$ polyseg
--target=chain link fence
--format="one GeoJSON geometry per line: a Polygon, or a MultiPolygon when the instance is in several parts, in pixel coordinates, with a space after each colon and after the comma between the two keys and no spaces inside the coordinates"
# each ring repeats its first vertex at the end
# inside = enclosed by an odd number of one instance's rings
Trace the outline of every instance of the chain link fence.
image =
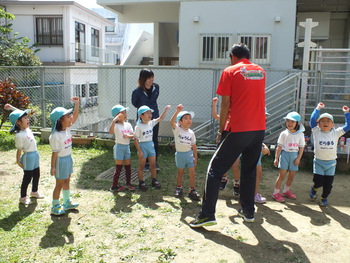
{"type": "MultiPolygon", "coordinates": [[[[38,113],[31,118],[31,125],[44,128],[52,126],[48,116],[52,109],[59,106],[69,108],[74,106],[70,98],[77,95],[81,101],[80,116],[72,128],[92,132],[100,137],[109,137],[108,132],[110,123],[112,119],[111,108],[118,103],[130,108],[127,113],[130,122],[135,126],[135,121],[137,109],[131,104],[131,93],[138,85],[137,81],[142,67],[96,66],[87,66],[85,67],[0,67],[0,80],[11,78],[19,90],[29,97],[31,101],[31,107],[38,113]]],[[[150,67],[155,75],[155,83],[159,84],[160,91],[158,103],[161,113],[167,104],[172,106],[165,119],[161,124],[160,137],[173,137],[169,121],[178,104],[182,104],[184,109],[195,113],[193,129],[204,124],[205,128],[196,133],[197,138],[207,140],[213,140],[215,136],[215,127],[216,123],[211,116],[211,102],[216,93],[217,84],[222,70],[218,69],[184,68],[166,67],[150,67]]],[[[299,93],[300,79],[296,78],[285,81],[284,87],[279,84],[293,74],[300,74],[300,71],[277,71],[267,70],[267,106],[271,116],[267,126],[274,127],[273,132],[277,132],[280,127],[274,124],[281,122],[281,117],[292,109],[299,110],[299,93]],[[275,87],[276,83],[281,86],[275,87]]],[[[314,72],[310,75],[310,86],[309,90],[310,108],[315,107],[316,97],[322,92],[329,91],[330,85],[319,89],[322,76],[330,76],[328,72],[314,72]]],[[[336,93],[344,98],[344,89],[336,89],[331,93],[336,93]]],[[[350,78],[344,72],[341,78],[350,78]]]]}

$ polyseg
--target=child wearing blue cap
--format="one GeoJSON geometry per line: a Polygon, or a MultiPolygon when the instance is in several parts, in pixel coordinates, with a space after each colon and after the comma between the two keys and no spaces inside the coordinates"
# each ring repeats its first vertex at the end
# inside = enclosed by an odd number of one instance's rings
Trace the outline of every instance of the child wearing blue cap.
{"type": "Polygon", "coordinates": [[[310,121],[310,126],[312,130],[314,145],[313,174],[314,172],[313,180],[314,184],[311,188],[309,196],[314,201],[317,197],[317,192],[320,187],[323,187],[323,191],[321,197],[321,206],[327,206],[328,202],[328,197],[333,186],[336,164],[338,138],[350,130],[350,119],[349,108],[344,105],[342,109],[345,117],[345,126],[334,129],[334,123],[333,116],[327,112],[320,115],[320,112],[325,106],[321,101],[311,114],[310,121]]]}
{"type": "Polygon", "coordinates": [[[305,144],[304,134],[303,131],[305,130],[303,126],[300,122],[302,117],[296,112],[289,112],[285,118],[286,124],[286,128],[279,136],[277,143],[277,147],[275,155],[274,165],[279,168],[279,174],[277,179],[275,183],[275,188],[273,193],[272,198],[278,202],[285,202],[284,197],[291,199],[296,199],[296,195],[291,192],[290,188],[292,183],[299,164],[304,150],[305,144]],[[280,192],[280,188],[283,181],[288,171],[287,180],[282,195],[280,192]]]}
{"type": "Polygon", "coordinates": [[[167,112],[171,106],[167,105],[164,110],[160,117],[152,120],[152,114],[153,110],[147,106],[143,104],[138,110],[138,114],[139,118],[136,125],[135,129],[134,142],[138,154],[139,160],[138,168],[139,190],[147,190],[148,188],[143,180],[143,171],[145,164],[147,158],[148,158],[150,166],[152,181],[152,186],[156,189],[160,189],[161,187],[160,183],[157,181],[156,164],[156,154],[153,141],[152,142],[153,134],[153,127],[162,121],[165,117],[167,112]]]}
{"type": "Polygon", "coordinates": [[[200,196],[195,189],[195,168],[197,161],[197,157],[196,138],[194,132],[190,128],[192,124],[192,119],[194,116],[193,112],[182,111],[183,107],[180,103],[176,109],[176,111],[173,115],[170,121],[171,128],[174,134],[175,144],[176,151],[175,156],[176,165],[178,169],[177,182],[177,186],[175,190],[175,197],[179,198],[183,195],[183,191],[182,184],[185,168],[188,168],[189,174],[190,184],[190,188],[188,193],[188,197],[193,200],[200,200],[200,196]]]}
{"type": "Polygon", "coordinates": [[[112,191],[123,191],[127,188],[131,191],[135,191],[135,187],[131,183],[131,162],[130,141],[134,136],[132,125],[127,121],[127,113],[125,112],[129,109],[121,105],[115,105],[112,109],[112,113],[113,119],[110,125],[109,133],[115,135],[115,144],[113,148],[113,151],[116,168],[113,177],[113,183],[110,189],[112,191]],[[118,183],[122,168],[124,163],[126,179],[126,188],[118,183]]]}
{"type": "Polygon", "coordinates": [[[50,119],[52,123],[52,128],[49,140],[52,151],[51,164],[51,175],[56,177],[56,184],[53,192],[53,196],[51,214],[56,215],[61,215],[65,214],[67,210],[75,209],[80,204],[74,203],[70,200],[70,178],[73,171],[73,160],[71,155],[72,151],[72,136],[70,130],[71,125],[74,124],[78,117],[79,111],[79,97],[73,97],[72,100],[75,104],[74,111],[71,109],[67,109],[60,107],[55,108],[50,114],[50,119]],[[60,204],[60,196],[61,190],[63,197],[63,205],[60,204]]]}
{"type": "Polygon", "coordinates": [[[16,108],[9,104],[7,104],[3,107],[7,110],[12,110],[9,116],[10,121],[13,126],[11,127],[10,134],[15,133],[15,147],[17,148],[16,157],[16,161],[19,166],[23,169],[24,173],[22,181],[19,202],[26,205],[30,204],[31,202],[30,198],[27,197],[27,188],[32,180],[32,190],[29,197],[40,199],[44,198],[44,196],[38,192],[38,186],[40,177],[39,158],[36,141],[32,132],[29,126],[30,122],[29,121],[28,115],[33,113],[28,109],[23,111],[16,108]]]}

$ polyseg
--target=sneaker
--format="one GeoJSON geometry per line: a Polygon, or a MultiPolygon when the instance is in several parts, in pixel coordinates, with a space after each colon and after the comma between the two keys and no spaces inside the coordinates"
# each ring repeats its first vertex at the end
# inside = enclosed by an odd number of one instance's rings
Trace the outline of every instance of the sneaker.
{"type": "Polygon", "coordinates": [[[146,172],[150,170],[150,166],[149,163],[146,163],[144,167],[143,171],[147,171],[146,172]]]}
{"type": "Polygon", "coordinates": [[[326,207],[328,203],[328,199],[326,198],[321,198],[321,201],[320,206],[326,207]]]}
{"type": "Polygon", "coordinates": [[[80,205],[77,203],[72,203],[70,200],[68,201],[64,204],[62,205],[64,210],[67,211],[67,210],[71,210],[75,209],[80,205]]]}
{"type": "Polygon", "coordinates": [[[30,197],[38,199],[43,199],[45,196],[38,192],[31,192],[30,197]]]}
{"type": "Polygon", "coordinates": [[[283,196],[290,199],[296,199],[296,195],[295,195],[289,190],[286,192],[282,193],[283,196]]]}
{"type": "Polygon", "coordinates": [[[272,195],[272,198],[278,202],[282,203],[286,201],[285,200],[282,196],[281,193],[277,193],[277,194],[272,195]]]}
{"type": "Polygon", "coordinates": [[[196,190],[195,189],[191,189],[188,194],[188,197],[192,200],[198,201],[200,200],[200,196],[196,190]]]}
{"type": "Polygon", "coordinates": [[[154,187],[156,189],[160,189],[161,187],[160,183],[156,180],[158,179],[152,179],[152,187],[154,187]]]}
{"type": "Polygon", "coordinates": [[[183,190],[182,187],[176,187],[176,189],[174,195],[176,198],[180,198],[183,194],[183,190]]]}
{"type": "Polygon", "coordinates": [[[160,169],[160,168],[157,162],[156,165],[156,171],[159,171],[160,169]]]}
{"type": "Polygon", "coordinates": [[[140,181],[139,184],[139,189],[143,191],[146,191],[148,188],[145,183],[144,181],[140,181]]]}
{"type": "Polygon", "coordinates": [[[223,177],[220,184],[220,188],[218,189],[223,190],[225,189],[228,182],[228,179],[225,177],[223,177]]]}
{"type": "Polygon", "coordinates": [[[255,220],[254,216],[253,215],[249,216],[248,216],[244,213],[242,209],[239,209],[238,211],[238,215],[243,218],[245,222],[250,223],[254,222],[255,220]]]}
{"type": "Polygon", "coordinates": [[[257,203],[261,204],[266,203],[266,198],[261,195],[262,194],[256,193],[254,199],[255,199],[255,203],[257,203]]]}
{"type": "Polygon", "coordinates": [[[240,194],[240,183],[239,182],[235,182],[233,187],[234,189],[234,194],[235,196],[239,196],[240,194]]]}
{"type": "Polygon", "coordinates": [[[125,190],[125,187],[121,185],[118,185],[115,187],[112,186],[110,189],[110,191],[115,191],[120,192],[125,190]]]}
{"type": "Polygon", "coordinates": [[[32,203],[30,199],[31,198],[25,197],[21,198],[19,198],[19,202],[25,205],[28,205],[32,203]]]}
{"type": "Polygon", "coordinates": [[[63,208],[60,204],[55,204],[57,205],[52,206],[51,210],[51,214],[56,215],[63,215],[65,214],[65,210],[63,208]]]}
{"type": "Polygon", "coordinates": [[[218,224],[217,223],[214,216],[210,217],[205,217],[200,214],[199,214],[196,219],[190,222],[190,227],[195,228],[206,226],[210,226],[218,224]]]}
{"type": "Polygon", "coordinates": [[[126,185],[125,188],[126,189],[128,189],[130,191],[135,191],[135,187],[133,185],[129,184],[130,185],[126,185]]]}
{"type": "Polygon", "coordinates": [[[317,195],[317,189],[316,191],[314,187],[311,187],[310,194],[309,195],[312,200],[315,200],[317,197],[316,193],[317,195]]]}

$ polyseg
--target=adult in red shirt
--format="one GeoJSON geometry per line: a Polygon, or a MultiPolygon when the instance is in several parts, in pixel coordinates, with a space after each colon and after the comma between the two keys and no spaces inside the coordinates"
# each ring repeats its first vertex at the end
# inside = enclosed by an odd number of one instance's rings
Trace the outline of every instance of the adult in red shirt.
{"type": "Polygon", "coordinates": [[[266,126],[265,107],[265,96],[266,76],[264,70],[259,66],[250,62],[250,52],[246,45],[242,44],[234,44],[230,52],[231,65],[224,70],[221,76],[217,90],[217,94],[222,97],[222,101],[220,109],[220,120],[218,136],[222,137],[220,144],[213,156],[209,164],[202,206],[201,210],[196,219],[190,223],[190,227],[198,227],[216,225],[215,211],[219,190],[220,183],[223,175],[230,169],[236,159],[241,155],[241,168],[240,201],[242,208],[238,212],[239,216],[243,217],[246,222],[254,222],[254,198],[256,178],[256,165],[260,156],[261,148],[265,133],[266,126]]]}

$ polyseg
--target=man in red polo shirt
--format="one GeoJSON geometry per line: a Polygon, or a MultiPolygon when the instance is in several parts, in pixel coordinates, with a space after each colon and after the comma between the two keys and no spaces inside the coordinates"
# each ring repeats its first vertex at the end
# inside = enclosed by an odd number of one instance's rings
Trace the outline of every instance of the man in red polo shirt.
{"type": "Polygon", "coordinates": [[[242,217],[246,222],[254,222],[254,198],[256,178],[256,165],[260,156],[261,148],[265,133],[266,126],[265,105],[265,72],[261,67],[249,61],[250,56],[250,52],[246,45],[242,44],[234,44],[230,52],[231,65],[224,70],[221,76],[217,90],[217,94],[223,97],[220,109],[220,121],[218,135],[221,139],[221,143],[214,154],[209,164],[202,206],[201,210],[196,219],[190,223],[190,227],[198,227],[216,225],[215,211],[221,179],[224,173],[228,171],[236,159],[241,155],[241,168],[240,201],[242,208],[238,211],[238,215],[242,217]]]}

